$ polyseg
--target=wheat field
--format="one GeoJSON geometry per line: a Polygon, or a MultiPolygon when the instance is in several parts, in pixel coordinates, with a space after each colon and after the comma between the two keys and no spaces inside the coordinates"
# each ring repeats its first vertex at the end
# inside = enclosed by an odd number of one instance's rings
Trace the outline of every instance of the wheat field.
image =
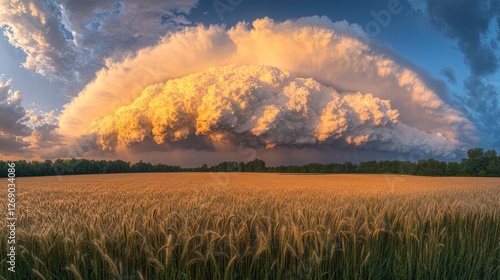
{"type": "MultiPolygon", "coordinates": [[[[15,274],[8,272],[5,258],[7,251],[5,239],[0,243],[0,275],[9,279],[500,279],[500,179],[486,178],[439,178],[383,175],[294,175],[239,173],[161,173],[24,178],[16,180],[18,192],[17,251],[17,270],[15,274]]],[[[7,237],[7,229],[3,226],[0,235],[7,237]]]]}

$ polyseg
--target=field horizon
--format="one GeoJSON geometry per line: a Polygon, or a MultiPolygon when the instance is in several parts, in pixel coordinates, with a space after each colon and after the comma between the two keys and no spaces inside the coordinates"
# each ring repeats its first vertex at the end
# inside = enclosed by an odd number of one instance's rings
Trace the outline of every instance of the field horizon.
{"type": "MultiPolygon", "coordinates": [[[[500,178],[417,177],[404,175],[312,174],[217,173],[143,173],[17,178],[19,219],[17,223],[18,270],[12,279],[430,279],[498,279],[500,275],[500,178]]],[[[1,242],[2,264],[7,248],[1,242]]],[[[1,266],[0,275],[7,275],[6,266],[1,266]]],[[[7,235],[6,228],[0,233],[7,235]]]]}

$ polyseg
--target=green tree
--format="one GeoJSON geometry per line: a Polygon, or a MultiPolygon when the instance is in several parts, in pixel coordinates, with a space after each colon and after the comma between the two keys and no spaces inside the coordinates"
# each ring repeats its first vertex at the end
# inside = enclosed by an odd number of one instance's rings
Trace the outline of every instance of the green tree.
{"type": "Polygon", "coordinates": [[[357,171],[359,173],[369,174],[373,174],[378,173],[378,166],[377,161],[369,161],[365,162],[361,162],[358,166],[357,171]]]}
{"type": "Polygon", "coordinates": [[[460,164],[456,162],[448,162],[446,165],[445,176],[455,176],[459,175],[460,171],[460,164]]]}
{"type": "Polygon", "coordinates": [[[154,168],[152,164],[150,163],[146,163],[141,160],[140,161],[134,164],[133,164],[131,168],[132,172],[153,172],[154,170],[154,168]]]}
{"type": "Polygon", "coordinates": [[[488,160],[485,156],[483,148],[475,148],[468,150],[468,158],[463,162],[462,171],[462,175],[471,176],[482,176],[486,175],[486,169],[488,164],[488,160]]]}
{"type": "Polygon", "coordinates": [[[2,161],[0,161],[0,177],[7,177],[8,175],[8,168],[9,170],[8,162],[2,161]]]}
{"type": "Polygon", "coordinates": [[[485,153],[485,156],[487,164],[485,174],[486,172],[486,176],[500,176],[500,159],[497,155],[496,151],[494,150],[490,150],[485,153]]]}

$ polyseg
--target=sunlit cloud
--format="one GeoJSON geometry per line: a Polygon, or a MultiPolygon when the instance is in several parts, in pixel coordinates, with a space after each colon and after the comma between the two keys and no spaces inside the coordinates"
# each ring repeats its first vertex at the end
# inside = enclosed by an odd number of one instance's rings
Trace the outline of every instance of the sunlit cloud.
{"type": "MultiPolygon", "coordinates": [[[[251,136],[244,139],[251,147],[252,141],[271,148],[281,145],[311,145],[327,143],[358,146],[370,149],[406,152],[417,150],[429,155],[452,157],[462,148],[468,132],[473,131],[473,126],[462,114],[447,103],[421,79],[418,72],[401,64],[363,39],[366,35],[360,26],[342,22],[332,23],[327,17],[311,17],[277,23],[268,18],[259,19],[250,24],[242,22],[229,29],[220,25],[189,27],[165,37],[155,46],[146,48],[120,62],[108,62],[107,67],[99,72],[95,81],[89,84],[64,110],[60,118],[61,133],[75,138],[96,133],[100,148],[107,149],[153,139],[159,145],[168,145],[180,140],[206,136],[211,143],[229,140],[240,141],[242,136],[251,136]],[[242,69],[273,69],[264,74],[268,79],[279,81],[282,74],[294,78],[295,83],[282,81],[276,90],[282,93],[283,100],[275,104],[265,99],[274,95],[264,89],[262,100],[251,102],[248,98],[248,110],[230,110],[220,105],[234,98],[243,98],[237,89],[231,91],[230,85],[248,82],[265,78],[241,73],[242,69]],[[292,117],[287,101],[307,98],[295,104],[299,113],[292,117]],[[180,106],[190,96],[196,96],[191,106],[180,106]],[[201,87],[200,81],[209,77],[215,79],[201,87]],[[167,90],[178,83],[184,84],[177,90],[167,90]],[[220,90],[211,95],[209,89],[219,86],[220,90]],[[206,107],[206,114],[192,112],[206,107]],[[329,99],[317,92],[329,91],[329,99]],[[199,76],[194,80],[187,76],[194,73],[199,76]],[[211,102],[197,103],[212,96],[211,102]],[[300,110],[311,110],[313,117],[300,110]],[[218,94],[223,95],[223,91],[227,97],[224,102],[218,94]],[[261,68],[262,64],[273,68],[261,68]],[[336,98],[340,103],[331,102],[336,98]]],[[[259,95],[259,87],[249,88],[250,97],[259,95]]]]}
{"type": "Polygon", "coordinates": [[[120,1],[77,1],[55,0],[42,1],[26,0],[0,0],[0,26],[9,43],[24,52],[26,56],[24,67],[50,79],[53,83],[58,84],[67,95],[73,96],[95,77],[96,72],[105,66],[105,59],[120,60],[125,56],[147,46],[154,45],[160,37],[171,31],[176,30],[190,23],[185,17],[197,4],[196,0],[180,1],[159,0],[142,2],[128,0],[120,1]]]}

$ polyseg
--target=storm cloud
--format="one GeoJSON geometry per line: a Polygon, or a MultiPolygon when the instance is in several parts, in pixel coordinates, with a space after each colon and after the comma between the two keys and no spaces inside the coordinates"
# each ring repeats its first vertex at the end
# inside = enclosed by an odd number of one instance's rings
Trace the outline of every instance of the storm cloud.
{"type": "Polygon", "coordinates": [[[355,147],[371,146],[376,149],[404,152],[420,149],[429,155],[451,157],[459,141],[451,141],[440,135],[434,135],[409,127],[398,120],[399,112],[392,109],[389,101],[377,98],[370,94],[354,93],[340,93],[332,88],[326,87],[312,79],[294,78],[291,74],[269,66],[227,66],[192,75],[179,79],[174,79],[162,84],[151,85],[132,104],[119,108],[113,116],[108,116],[94,122],[92,131],[97,135],[98,143],[105,149],[113,149],[117,146],[125,147],[152,137],[157,144],[185,141],[192,135],[207,137],[213,141],[245,143],[251,147],[306,146],[323,143],[332,145],[339,140],[355,147]]]}
{"type": "MultiPolygon", "coordinates": [[[[441,1],[419,0],[409,1],[421,14],[434,29],[456,42],[457,47],[463,55],[464,61],[470,71],[469,77],[462,82],[466,92],[462,93],[458,96],[463,109],[483,133],[483,139],[486,145],[496,147],[500,142],[497,136],[500,131],[500,121],[498,117],[500,86],[500,82],[494,78],[500,67],[500,53],[498,47],[498,40],[500,40],[500,0],[485,0],[477,1],[473,0],[455,1],[447,0],[441,1]]],[[[445,75],[450,74],[450,71],[446,71],[445,75]]]]}
{"type": "Polygon", "coordinates": [[[143,49],[135,56],[129,56],[124,61],[111,64],[99,73],[95,81],[87,86],[70,104],[66,105],[60,119],[61,133],[78,138],[87,135],[95,135],[100,147],[104,150],[134,146],[141,142],[167,146],[193,137],[206,138],[210,142],[242,142],[250,146],[261,146],[269,148],[280,146],[323,145],[328,144],[339,147],[345,145],[383,151],[407,152],[417,150],[430,156],[454,157],[463,146],[464,131],[472,128],[471,123],[456,110],[444,102],[415,72],[368,45],[362,40],[363,30],[344,21],[334,23],[325,17],[311,17],[277,23],[268,18],[259,19],[250,24],[242,22],[229,29],[219,25],[190,27],[165,37],[156,46],[143,49]]]}
{"type": "Polygon", "coordinates": [[[12,80],[3,82],[0,78],[0,154],[8,156],[17,155],[31,156],[35,150],[52,147],[61,143],[62,136],[55,132],[58,127],[55,119],[54,112],[44,113],[27,110],[22,106],[22,96],[21,92],[12,90],[12,80]]]}

